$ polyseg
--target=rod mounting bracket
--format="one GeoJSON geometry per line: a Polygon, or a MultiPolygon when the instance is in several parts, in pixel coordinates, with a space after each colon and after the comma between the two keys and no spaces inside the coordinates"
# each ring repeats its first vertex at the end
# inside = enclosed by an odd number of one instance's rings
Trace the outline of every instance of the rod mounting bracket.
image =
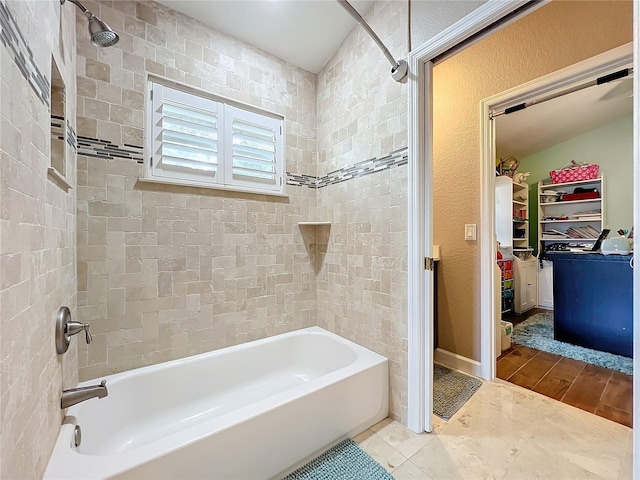
{"type": "Polygon", "coordinates": [[[391,69],[391,75],[393,79],[397,82],[401,82],[407,75],[408,71],[408,64],[406,60],[402,59],[398,61],[397,66],[391,69]]]}

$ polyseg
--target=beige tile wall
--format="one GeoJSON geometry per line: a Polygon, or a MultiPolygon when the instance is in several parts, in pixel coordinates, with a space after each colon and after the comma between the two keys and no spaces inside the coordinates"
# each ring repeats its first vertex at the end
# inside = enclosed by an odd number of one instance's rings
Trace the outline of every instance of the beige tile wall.
{"type": "MultiPolygon", "coordinates": [[[[61,389],[77,384],[77,350],[74,343],[64,357],[56,355],[54,343],[54,320],[59,307],[66,304],[76,315],[76,240],[75,161],[73,149],[68,145],[67,180],[74,189],[67,191],[46,177],[50,163],[50,109],[40,101],[13,61],[5,44],[0,46],[1,69],[0,74],[0,325],[0,479],[42,478],[60,426],[62,414],[59,401],[61,389]]],[[[5,3],[27,42],[39,70],[50,80],[51,56],[55,57],[66,86],[69,99],[75,99],[75,6],[62,6],[58,3],[22,0],[5,3]]],[[[75,100],[67,102],[67,118],[75,125],[75,100]]]]}
{"type": "MultiPolygon", "coordinates": [[[[80,354],[80,378],[89,378],[216,348],[317,323],[390,357],[392,412],[398,419],[406,419],[406,166],[317,190],[288,186],[289,203],[262,197],[170,187],[146,187],[136,183],[142,167],[132,162],[79,157],[79,218],[79,309],[82,319],[93,324],[97,343],[80,354]],[[298,228],[298,220],[328,219],[334,222],[330,229],[298,228]]],[[[406,85],[396,84],[389,75],[390,66],[375,44],[360,28],[352,32],[341,49],[317,77],[152,3],[137,4],[105,1],[91,6],[107,21],[124,32],[120,45],[110,51],[78,48],[79,134],[125,143],[142,144],[143,87],[147,71],[280,113],[287,118],[287,171],[318,175],[406,146],[406,85]]],[[[377,2],[366,17],[397,57],[407,55],[407,7],[400,2],[377,2]]]]}
{"type": "MultiPolygon", "coordinates": [[[[318,278],[318,324],[388,357],[390,362],[391,414],[405,423],[407,414],[407,166],[399,167],[318,190],[318,219],[332,221],[331,231],[318,278]]],[[[385,57],[361,27],[351,32],[339,50],[318,76],[318,169],[320,175],[372,157],[380,157],[407,146],[407,109],[406,84],[398,84],[389,76],[390,66],[385,57]]],[[[396,58],[407,58],[407,5],[403,1],[376,2],[365,18],[396,58]]]]}
{"type": "MultiPolygon", "coordinates": [[[[188,188],[139,184],[142,166],[130,160],[108,160],[79,155],[78,164],[78,298],[80,319],[91,323],[96,343],[80,350],[80,378],[86,379],[194,354],[316,324],[315,232],[301,231],[296,222],[315,218],[316,192],[310,188],[286,186],[289,199],[188,188]]],[[[104,1],[86,5],[123,35],[115,47],[98,50],[78,44],[78,134],[116,142],[143,145],[144,88],[147,71],[285,116],[286,171],[316,175],[316,76],[204,26],[197,21],[152,2],[104,1]]],[[[78,15],[78,25],[84,24],[84,17],[78,15]]]]}
{"type": "MultiPolygon", "coordinates": [[[[338,51],[329,61],[318,76],[318,174],[322,175],[339,168],[373,157],[378,157],[407,146],[407,85],[395,82],[390,75],[391,66],[380,50],[363,28],[357,27],[350,33],[338,51]]],[[[406,58],[408,47],[407,3],[392,0],[374,2],[373,7],[363,17],[382,40],[396,59],[406,58]]]]}

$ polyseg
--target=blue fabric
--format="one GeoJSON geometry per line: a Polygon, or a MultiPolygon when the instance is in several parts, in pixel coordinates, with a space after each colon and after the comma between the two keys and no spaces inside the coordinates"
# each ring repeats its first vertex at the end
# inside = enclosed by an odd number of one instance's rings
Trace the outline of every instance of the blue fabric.
{"type": "Polygon", "coordinates": [[[287,476],[282,480],[394,480],[392,476],[379,464],[363,451],[350,438],[341,442],[307,464],[287,476]]]}
{"type": "Polygon", "coordinates": [[[547,352],[582,361],[628,374],[633,374],[633,359],[622,356],[590,349],[554,340],[553,335],[553,315],[548,313],[538,313],[513,328],[512,343],[530,347],[547,352]]]}

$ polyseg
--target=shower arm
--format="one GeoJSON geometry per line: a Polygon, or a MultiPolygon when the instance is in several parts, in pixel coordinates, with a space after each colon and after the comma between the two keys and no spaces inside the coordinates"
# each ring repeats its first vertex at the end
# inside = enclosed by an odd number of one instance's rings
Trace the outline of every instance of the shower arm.
{"type": "Polygon", "coordinates": [[[408,69],[408,63],[404,60],[396,61],[388,49],[381,40],[352,5],[346,0],[337,0],[340,5],[363,27],[382,51],[389,62],[392,66],[391,74],[394,80],[399,82],[406,77],[408,69]]]}
{"type": "Polygon", "coordinates": [[[67,1],[76,5],[87,17],[88,18],[90,18],[95,15],[89,10],[81,3],[77,0],[60,0],[60,4],[63,5],[67,1]]]}

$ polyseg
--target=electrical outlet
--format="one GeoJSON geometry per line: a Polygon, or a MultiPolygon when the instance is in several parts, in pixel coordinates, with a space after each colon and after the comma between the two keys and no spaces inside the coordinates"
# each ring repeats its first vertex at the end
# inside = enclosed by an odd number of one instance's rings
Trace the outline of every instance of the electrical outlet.
{"type": "Polygon", "coordinates": [[[465,224],[465,240],[471,240],[475,241],[476,239],[476,224],[465,224]]]}

